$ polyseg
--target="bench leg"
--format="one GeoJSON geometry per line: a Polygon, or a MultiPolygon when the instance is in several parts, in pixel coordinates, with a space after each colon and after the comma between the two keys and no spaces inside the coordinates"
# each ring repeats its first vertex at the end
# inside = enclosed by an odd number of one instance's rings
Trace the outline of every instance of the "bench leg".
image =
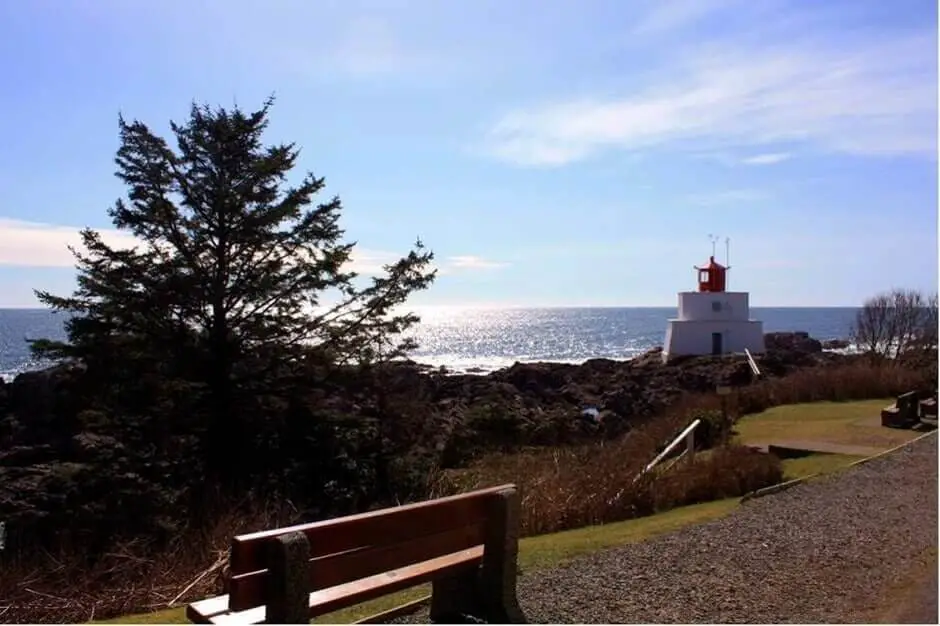
{"type": "Polygon", "coordinates": [[[467,618],[474,618],[490,624],[528,623],[518,603],[516,593],[519,521],[520,506],[518,492],[513,488],[497,494],[492,501],[485,531],[483,563],[480,568],[433,581],[430,617],[432,623],[467,623],[467,618]]]}
{"type": "Polygon", "coordinates": [[[485,614],[481,616],[489,623],[509,624],[514,623],[526,623],[526,619],[518,603],[516,589],[517,578],[518,546],[520,519],[520,497],[516,488],[508,488],[493,498],[493,523],[486,528],[483,562],[480,575],[480,585],[481,599],[485,614]]]}
{"type": "Polygon", "coordinates": [[[432,583],[432,593],[429,616],[432,623],[443,623],[452,624],[464,621],[464,616],[478,613],[476,609],[479,602],[479,569],[475,568],[466,572],[445,578],[436,579],[432,583]]]}
{"type": "Polygon", "coordinates": [[[271,543],[269,601],[266,607],[266,624],[309,624],[309,568],[310,550],[308,541],[303,533],[295,532],[275,538],[271,543]]]}

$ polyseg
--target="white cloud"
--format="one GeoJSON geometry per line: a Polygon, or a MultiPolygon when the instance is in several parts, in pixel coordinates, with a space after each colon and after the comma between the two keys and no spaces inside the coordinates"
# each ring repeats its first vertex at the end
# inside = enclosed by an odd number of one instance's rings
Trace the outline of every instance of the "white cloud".
{"type": "MultiPolygon", "coordinates": [[[[0,265],[23,267],[51,267],[74,268],[75,260],[67,246],[81,250],[80,227],[31,222],[0,217],[0,265]]],[[[372,276],[384,273],[384,266],[395,263],[402,255],[398,253],[355,246],[346,269],[365,276],[372,276]]],[[[437,267],[442,274],[454,271],[479,271],[499,268],[505,264],[472,255],[451,256],[437,267]]],[[[105,242],[115,248],[129,248],[142,243],[128,233],[113,229],[97,229],[105,242]]]]}
{"type": "Polygon", "coordinates": [[[470,255],[456,256],[448,257],[445,267],[462,270],[480,270],[495,269],[505,267],[505,263],[484,259],[478,256],[470,255]]]}
{"type": "Polygon", "coordinates": [[[808,144],[825,151],[864,155],[932,155],[936,153],[937,109],[936,41],[929,33],[878,41],[788,39],[777,44],[701,44],[694,50],[684,50],[657,72],[656,83],[618,98],[582,98],[552,102],[506,114],[492,126],[485,139],[486,148],[497,157],[521,165],[563,165],[610,149],[633,150],[664,146],[698,150],[768,146],[782,142],[808,144]]]}
{"type": "Polygon", "coordinates": [[[367,249],[356,246],[352,252],[349,261],[344,269],[355,272],[362,275],[378,275],[384,273],[384,266],[392,264],[399,260],[401,256],[391,252],[367,249]]]}
{"type": "MultiPolygon", "coordinates": [[[[39,267],[73,267],[76,261],[67,246],[71,246],[81,250],[80,228],[0,218],[0,265],[39,267]]],[[[138,243],[131,235],[113,229],[104,229],[99,231],[104,241],[111,246],[117,248],[129,248],[138,243]]]]}
{"type": "Polygon", "coordinates": [[[765,165],[776,164],[788,160],[793,156],[789,153],[767,153],[757,155],[743,159],[742,163],[749,165],[765,165]]]}

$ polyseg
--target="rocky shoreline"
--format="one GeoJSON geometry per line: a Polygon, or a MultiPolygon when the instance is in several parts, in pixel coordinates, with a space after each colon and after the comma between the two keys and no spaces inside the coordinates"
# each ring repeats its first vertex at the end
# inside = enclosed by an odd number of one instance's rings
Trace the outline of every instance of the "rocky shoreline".
{"type": "MultiPolygon", "coordinates": [[[[302,424],[324,424],[333,430],[317,437],[344,437],[345,456],[357,464],[335,481],[341,488],[350,481],[362,481],[365,472],[395,471],[418,484],[435,468],[459,467],[489,451],[517,449],[521,446],[560,446],[615,438],[671,406],[686,393],[713,393],[717,387],[750,385],[753,376],[746,358],[738,356],[680,358],[663,365],[659,348],[627,362],[596,358],[579,365],[552,363],[522,363],[485,375],[447,375],[407,361],[366,371],[351,368],[335,369],[292,391],[286,411],[265,416],[268,424],[299,418],[302,424]],[[331,415],[344,420],[330,426],[331,415]],[[389,462],[402,469],[383,469],[389,462]]],[[[22,528],[54,527],[80,519],[95,528],[101,498],[106,494],[116,513],[129,514],[128,503],[143,499],[141,505],[176,508],[174,493],[188,489],[193,461],[200,453],[185,432],[170,439],[178,449],[169,456],[156,456],[137,422],[118,423],[93,408],[95,400],[84,390],[83,367],[72,364],[18,375],[12,383],[0,383],[0,517],[22,528]]],[[[799,334],[768,335],[768,351],[756,359],[764,377],[780,377],[802,369],[849,362],[853,357],[823,351],[820,342],[799,334]]],[[[166,428],[161,415],[154,414],[147,428],[166,428]]],[[[304,449],[292,463],[302,463],[316,454],[304,449]]],[[[302,476],[319,476],[322,470],[304,470],[302,476]]]]}
{"type": "MultiPolygon", "coordinates": [[[[363,373],[352,369],[338,370],[309,391],[311,401],[350,416],[374,417],[381,409],[371,391],[379,385],[387,395],[409,398],[413,409],[454,422],[502,413],[521,423],[546,420],[568,422],[569,429],[582,430],[584,410],[590,408],[597,419],[587,420],[604,425],[611,437],[627,429],[632,421],[656,415],[686,393],[711,393],[719,386],[740,387],[751,383],[753,375],[744,355],[681,357],[662,364],[661,348],[655,348],[631,360],[590,359],[581,364],[542,362],[519,363],[487,374],[467,373],[459,374],[407,361],[390,364],[378,371],[363,373]]],[[[22,448],[42,442],[53,445],[59,434],[72,429],[68,423],[81,408],[75,383],[82,375],[81,365],[58,365],[47,369],[22,373],[9,383],[0,382],[0,444],[0,467],[11,466],[11,456],[21,456],[22,448]]],[[[754,356],[763,378],[783,377],[797,370],[850,362],[855,356],[827,350],[827,345],[802,333],[768,333],[765,337],[767,352],[754,356]]]]}

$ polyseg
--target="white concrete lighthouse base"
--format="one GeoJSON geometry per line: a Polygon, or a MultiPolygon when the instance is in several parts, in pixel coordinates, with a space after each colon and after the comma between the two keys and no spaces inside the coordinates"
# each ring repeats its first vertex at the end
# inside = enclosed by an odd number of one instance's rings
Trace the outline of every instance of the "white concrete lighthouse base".
{"type": "Polygon", "coordinates": [[[755,320],[691,320],[671,319],[668,324],[663,351],[663,362],[677,356],[743,353],[746,348],[753,354],[764,353],[763,325],[761,321],[755,320]]]}

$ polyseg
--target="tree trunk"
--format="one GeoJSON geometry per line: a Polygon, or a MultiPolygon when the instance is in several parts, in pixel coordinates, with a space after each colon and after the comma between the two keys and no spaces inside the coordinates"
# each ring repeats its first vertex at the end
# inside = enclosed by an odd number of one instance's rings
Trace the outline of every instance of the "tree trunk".
{"type": "Polygon", "coordinates": [[[233,391],[233,358],[231,341],[224,309],[220,303],[214,306],[213,323],[210,333],[209,342],[208,382],[210,406],[210,425],[208,431],[208,459],[210,470],[220,481],[223,487],[238,488],[243,477],[241,471],[245,466],[242,454],[245,448],[243,423],[234,402],[233,391]]]}

